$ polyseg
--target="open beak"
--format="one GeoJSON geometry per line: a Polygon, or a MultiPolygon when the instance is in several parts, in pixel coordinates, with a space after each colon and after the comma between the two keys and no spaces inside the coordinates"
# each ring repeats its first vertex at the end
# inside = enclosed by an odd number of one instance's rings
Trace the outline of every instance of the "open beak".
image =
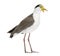
{"type": "Polygon", "coordinates": [[[45,7],[41,5],[40,8],[42,12],[47,11],[48,11],[48,10],[44,8],[45,7]]]}

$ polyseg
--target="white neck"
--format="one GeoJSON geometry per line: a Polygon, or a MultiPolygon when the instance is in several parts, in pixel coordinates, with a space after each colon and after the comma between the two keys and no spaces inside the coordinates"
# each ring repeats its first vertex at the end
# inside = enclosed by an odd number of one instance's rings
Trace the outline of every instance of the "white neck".
{"type": "Polygon", "coordinates": [[[33,13],[33,17],[35,21],[39,20],[40,22],[40,8],[38,7],[36,8],[35,8],[33,13]]]}

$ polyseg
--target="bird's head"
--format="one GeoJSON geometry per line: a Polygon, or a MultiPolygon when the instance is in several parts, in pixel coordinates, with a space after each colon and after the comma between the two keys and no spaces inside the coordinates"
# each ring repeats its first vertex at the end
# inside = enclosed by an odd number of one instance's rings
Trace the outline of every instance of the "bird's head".
{"type": "Polygon", "coordinates": [[[47,8],[46,10],[42,4],[40,4],[38,5],[34,8],[38,8],[39,7],[42,12],[47,11],[47,8]]]}

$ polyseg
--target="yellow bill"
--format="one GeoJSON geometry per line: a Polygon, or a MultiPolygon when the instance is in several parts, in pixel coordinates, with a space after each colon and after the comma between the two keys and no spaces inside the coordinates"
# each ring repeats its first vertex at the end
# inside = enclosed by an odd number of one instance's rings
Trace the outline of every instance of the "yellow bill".
{"type": "Polygon", "coordinates": [[[48,11],[48,10],[44,8],[44,6],[40,4],[40,8],[42,12],[47,11],[48,11]]]}

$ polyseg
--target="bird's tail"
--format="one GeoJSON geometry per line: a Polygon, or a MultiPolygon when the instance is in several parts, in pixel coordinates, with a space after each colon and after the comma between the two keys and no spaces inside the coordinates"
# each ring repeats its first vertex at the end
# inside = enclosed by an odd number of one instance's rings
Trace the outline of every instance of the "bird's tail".
{"type": "Polygon", "coordinates": [[[17,26],[14,27],[14,28],[7,32],[10,33],[11,33],[10,38],[14,37],[13,36],[12,32],[14,31],[17,26]]]}
{"type": "Polygon", "coordinates": [[[10,37],[11,38],[14,36],[11,34],[10,37]]]}

